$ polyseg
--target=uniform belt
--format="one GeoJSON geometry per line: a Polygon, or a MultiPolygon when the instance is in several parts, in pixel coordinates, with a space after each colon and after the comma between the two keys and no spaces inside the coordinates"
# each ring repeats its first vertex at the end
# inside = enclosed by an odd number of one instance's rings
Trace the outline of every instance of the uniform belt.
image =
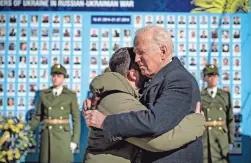
{"type": "Polygon", "coordinates": [[[69,124],[69,119],[45,119],[44,122],[48,124],[69,124]]]}
{"type": "Polygon", "coordinates": [[[225,125],[226,123],[225,119],[224,121],[208,121],[206,122],[206,126],[210,127],[221,126],[225,125]]]}

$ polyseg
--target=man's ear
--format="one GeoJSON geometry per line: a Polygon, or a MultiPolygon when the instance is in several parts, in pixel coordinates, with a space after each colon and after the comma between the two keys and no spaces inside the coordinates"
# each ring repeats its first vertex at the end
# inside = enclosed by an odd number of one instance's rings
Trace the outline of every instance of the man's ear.
{"type": "Polygon", "coordinates": [[[163,45],[161,47],[160,45],[161,59],[161,60],[165,60],[169,54],[169,49],[168,51],[167,46],[163,45]]]}
{"type": "Polygon", "coordinates": [[[136,72],[134,71],[129,71],[127,74],[127,79],[130,81],[136,81],[136,72]]]}

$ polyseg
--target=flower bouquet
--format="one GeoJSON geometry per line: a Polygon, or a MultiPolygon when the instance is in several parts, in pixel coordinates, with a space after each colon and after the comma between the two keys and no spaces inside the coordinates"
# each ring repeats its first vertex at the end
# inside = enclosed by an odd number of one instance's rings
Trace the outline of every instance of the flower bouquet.
{"type": "Polygon", "coordinates": [[[2,117],[4,118],[0,118],[0,163],[15,163],[19,161],[17,160],[20,160],[22,156],[26,155],[29,149],[35,147],[35,137],[32,130],[31,131],[29,125],[21,121],[21,119],[14,117],[2,117]]]}

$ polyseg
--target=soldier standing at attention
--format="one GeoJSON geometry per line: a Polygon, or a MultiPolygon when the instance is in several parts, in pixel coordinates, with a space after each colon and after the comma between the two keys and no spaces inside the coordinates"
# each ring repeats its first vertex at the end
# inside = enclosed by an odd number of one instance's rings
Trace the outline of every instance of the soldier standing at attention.
{"type": "Polygon", "coordinates": [[[207,122],[206,123],[207,128],[203,136],[204,163],[225,163],[229,162],[228,153],[233,148],[234,136],[234,117],[230,98],[230,94],[225,92],[217,87],[218,81],[218,75],[219,77],[218,69],[215,65],[211,64],[206,66],[203,70],[204,77],[208,85],[208,87],[201,91],[202,106],[205,116],[207,122]]]}
{"type": "Polygon", "coordinates": [[[73,162],[73,154],[72,154],[77,147],[78,142],[79,144],[80,132],[80,115],[79,106],[77,102],[77,97],[75,92],[63,87],[64,79],[67,74],[66,70],[63,66],[59,64],[55,64],[51,70],[52,80],[53,86],[50,88],[41,91],[38,104],[35,115],[32,118],[30,125],[33,131],[42,121],[42,126],[40,143],[40,147],[39,162],[46,163],[64,163],[73,162]],[[69,123],[69,117],[70,113],[72,115],[73,127],[73,135],[71,135],[71,129],[69,123]]]}

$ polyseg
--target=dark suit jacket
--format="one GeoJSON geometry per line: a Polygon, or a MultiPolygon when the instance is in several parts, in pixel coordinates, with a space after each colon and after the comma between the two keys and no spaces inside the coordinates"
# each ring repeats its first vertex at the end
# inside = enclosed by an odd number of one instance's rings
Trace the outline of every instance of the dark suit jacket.
{"type": "MultiPolygon", "coordinates": [[[[195,111],[197,101],[200,101],[200,91],[196,80],[182,65],[178,58],[174,56],[173,60],[151,79],[149,86],[143,91],[141,102],[150,110],[144,111],[140,111],[107,116],[104,122],[104,136],[107,141],[113,142],[117,140],[121,137],[125,138],[137,136],[156,136],[167,132],[177,126],[182,119],[187,115],[195,111]]],[[[159,163],[185,163],[203,163],[203,154],[202,139],[200,138],[195,141],[173,151],[159,153],[143,152],[142,162],[146,163],[150,162],[159,163]]]]}

